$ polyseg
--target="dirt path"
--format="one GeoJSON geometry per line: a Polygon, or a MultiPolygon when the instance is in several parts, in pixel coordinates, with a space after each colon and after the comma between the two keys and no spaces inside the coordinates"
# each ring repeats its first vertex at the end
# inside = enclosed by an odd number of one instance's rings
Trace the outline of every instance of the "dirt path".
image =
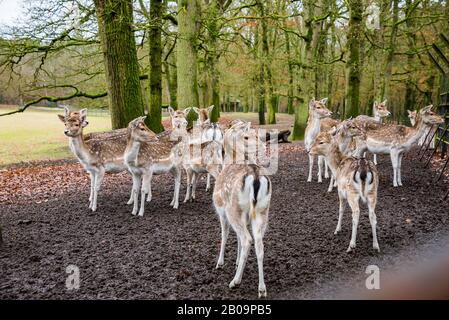
{"type": "MultiPolygon", "coordinates": [[[[169,208],[173,188],[171,179],[166,176],[155,177],[152,202],[146,206],[146,214],[143,218],[133,217],[126,203],[131,185],[130,178],[125,174],[108,176],[99,197],[99,210],[96,214],[88,211],[88,179],[78,164],[57,165],[53,167],[22,168],[0,172],[0,222],[3,227],[5,246],[0,252],[0,299],[180,299],[184,298],[227,299],[254,299],[257,294],[257,269],[254,251],[251,251],[241,286],[233,291],[227,287],[233,276],[236,251],[235,235],[231,232],[223,270],[214,270],[220,242],[219,220],[214,213],[210,194],[206,194],[204,180],[199,184],[198,199],[195,203],[181,204],[177,212],[169,208]],[[66,265],[75,264],[80,268],[81,286],[79,290],[67,291],[65,287],[66,265]]],[[[414,258],[416,248],[424,248],[449,230],[449,202],[442,203],[438,201],[446,189],[440,191],[431,185],[432,171],[417,166],[417,160],[409,155],[403,161],[403,188],[391,187],[391,166],[388,157],[380,157],[380,192],[377,212],[380,255],[371,249],[372,240],[366,208],[362,207],[356,251],[350,254],[345,253],[349,242],[351,225],[349,212],[344,216],[342,233],[334,237],[338,204],[336,192],[326,194],[327,183],[306,183],[307,160],[301,144],[281,145],[280,171],[273,178],[273,193],[269,227],[265,239],[265,274],[269,298],[334,298],[343,286],[349,289],[363,287],[366,265],[376,264],[383,268],[414,258]]],[[[186,191],[183,184],[181,194],[186,191]]]]}

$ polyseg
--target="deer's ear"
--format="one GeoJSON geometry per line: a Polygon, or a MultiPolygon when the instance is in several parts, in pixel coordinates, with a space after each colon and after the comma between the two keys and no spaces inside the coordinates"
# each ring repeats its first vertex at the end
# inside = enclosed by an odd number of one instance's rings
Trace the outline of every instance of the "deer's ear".
{"type": "Polygon", "coordinates": [[[200,109],[196,107],[193,107],[194,112],[198,114],[199,116],[200,110],[200,109]]]}
{"type": "Polygon", "coordinates": [[[208,107],[207,110],[209,113],[212,112],[213,108],[214,110],[214,105],[212,105],[208,107]]]}
{"type": "Polygon", "coordinates": [[[412,111],[407,109],[407,112],[409,116],[412,115],[413,112],[412,111]]]}
{"type": "Polygon", "coordinates": [[[81,125],[83,127],[86,127],[88,125],[88,121],[86,120],[87,116],[87,109],[83,109],[79,111],[80,115],[81,125]]]}
{"type": "Polygon", "coordinates": [[[184,109],[184,115],[187,116],[190,112],[192,108],[191,107],[187,107],[189,108],[184,109]]]}
{"type": "Polygon", "coordinates": [[[67,119],[70,115],[70,111],[68,107],[66,106],[64,106],[65,116],[67,119]]]}
{"type": "Polygon", "coordinates": [[[387,99],[386,99],[380,104],[385,105],[386,105],[387,101],[387,99]]]}
{"type": "Polygon", "coordinates": [[[309,103],[309,110],[313,108],[315,104],[315,101],[316,103],[315,97],[312,97],[311,101],[309,103]]]}
{"type": "Polygon", "coordinates": [[[174,109],[170,106],[168,107],[168,111],[171,117],[173,117],[174,113],[174,109]]]}
{"type": "Polygon", "coordinates": [[[61,122],[65,123],[65,116],[61,115],[57,114],[59,115],[57,115],[61,122]]]}
{"type": "Polygon", "coordinates": [[[322,103],[324,105],[327,103],[328,99],[327,97],[322,99],[321,98],[320,103],[322,103]]]}
{"type": "Polygon", "coordinates": [[[377,109],[378,106],[378,102],[376,101],[374,101],[373,106],[374,109],[377,109]]]}

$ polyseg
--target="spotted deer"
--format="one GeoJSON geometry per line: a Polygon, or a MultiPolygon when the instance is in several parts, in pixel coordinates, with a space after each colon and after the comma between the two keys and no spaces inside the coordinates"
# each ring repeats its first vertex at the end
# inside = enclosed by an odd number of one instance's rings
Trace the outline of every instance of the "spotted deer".
{"type": "Polygon", "coordinates": [[[92,138],[86,141],[83,135],[83,129],[88,125],[87,116],[87,109],[83,109],[78,112],[72,112],[65,106],[65,115],[58,115],[58,118],[64,123],[65,127],[64,133],[69,139],[69,145],[71,150],[83,167],[89,173],[90,179],[90,186],[89,207],[94,213],[97,209],[98,192],[101,186],[105,173],[115,173],[127,170],[123,162],[123,156],[127,143],[125,135],[118,135],[106,138],[92,138]]]}
{"type": "Polygon", "coordinates": [[[139,192],[141,193],[139,216],[143,216],[145,208],[145,198],[148,194],[147,202],[150,202],[152,197],[151,188],[151,184],[152,176],[169,172],[174,176],[175,184],[173,199],[170,205],[176,210],[179,205],[179,193],[181,181],[181,169],[182,151],[179,147],[179,140],[172,141],[166,135],[162,138],[158,138],[144,123],[145,117],[139,117],[130,122],[128,126],[128,130],[127,145],[124,154],[124,162],[133,176],[133,185],[132,189],[133,199],[133,207],[132,214],[136,216],[139,206],[138,202],[139,192]]]}
{"type": "Polygon", "coordinates": [[[413,127],[409,127],[402,125],[390,124],[386,124],[378,126],[367,127],[364,137],[356,137],[356,155],[361,156],[365,151],[369,151],[373,153],[384,154],[390,154],[393,170],[393,187],[402,186],[401,175],[401,165],[403,154],[416,144],[424,132],[425,132],[434,125],[440,124],[444,122],[443,118],[432,111],[432,104],[420,110],[417,116],[416,122],[413,127]]]}
{"type": "Polygon", "coordinates": [[[335,136],[330,139],[317,139],[311,149],[312,154],[326,156],[332,172],[336,178],[339,198],[339,214],[337,226],[334,235],[340,231],[345,207],[347,201],[352,211],[352,233],[350,243],[347,252],[352,251],[356,246],[356,241],[357,231],[360,213],[359,202],[360,199],[368,205],[369,217],[372,230],[373,242],[373,248],[380,252],[377,236],[376,227],[377,223],[375,211],[377,200],[377,193],[379,181],[377,169],[373,162],[364,158],[347,157],[343,154],[338,140],[343,132],[339,131],[335,136]]]}
{"type": "MultiPolygon", "coordinates": [[[[257,136],[255,130],[250,130],[248,126],[232,128],[237,132],[225,133],[224,144],[235,150],[225,155],[228,158],[216,181],[213,196],[213,202],[221,223],[221,248],[216,268],[221,268],[224,264],[224,254],[230,227],[236,232],[238,245],[236,265],[237,269],[234,277],[228,287],[233,288],[241,283],[243,272],[253,239],[257,258],[259,278],[258,292],[260,297],[267,295],[263,267],[264,252],[263,239],[268,223],[268,215],[272,189],[271,182],[268,176],[263,174],[262,168],[252,162],[257,159],[257,150],[264,147],[257,136]],[[248,147],[243,150],[241,145],[245,140],[248,147]],[[237,153],[244,152],[244,155],[234,157],[237,153]],[[252,237],[248,229],[251,224],[252,237]],[[236,162],[231,159],[244,159],[236,162]],[[238,141],[237,145],[234,141],[238,141]]],[[[265,152],[265,149],[260,151],[265,152]]]]}
{"type": "MultiPolygon", "coordinates": [[[[201,138],[201,142],[213,141],[217,141],[223,144],[223,131],[218,123],[211,123],[209,115],[213,110],[215,105],[212,105],[207,108],[198,108],[194,107],[193,109],[198,116],[197,124],[195,125],[198,127],[193,129],[200,129],[201,138]]],[[[211,175],[207,173],[206,191],[210,191],[210,179],[211,175]]]]}
{"type": "MultiPolygon", "coordinates": [[[[305,131],[304,143],[306,152],[308,152],[309,160],[309,170],[307,182],[312,182],[312,174],[314,159],[314,157],[309,153],[310,149],[314,142],[320,131],[325,131],[330,129],[334,126],[336,121],[332,119],[325,119],[331,116],[332,112],[326,108],[327,97],[320,100],[316,100],[313,97],[309,104],[309,116],[307,121],[307,125],[305,131]],[[322,122],[325,123],[322,128],[322,122]]],[[[322,182],[322,166],[324,162],[324,157],[319,156],[318,159],[318,182],[322,182]]]]}
{"type": "MultiPolygon", "coordinates": [[[[169,107],[169,111],[171,118],[172,126],[178,136],[183,138],[179,148],[183,149],[182,167],[186,170],[187,183],[186,194],[184,202],[195,199],[196,187],[198,176],[202,174],[209,174],[216,178],[221,169],[223,161],[223,147],[221,141],[206,140],[202,139],[202,129],[201,124],[194,126],[190,132],[187,131],[187,122],[186,117],[192,108],[187,108],[183,111],[177,109],[176,111],[169,107]]],[[[203,111],[200,112],[202,121],[208,121],[204,119],[208,114],[207,109],[195,109],[203,111]]],[[[210,111],[213,106],[209,107],[210,111]]]]}
{"type": "MultiPolygon", "coordinates": [[[[384,101],[380,103],[374,102],[373,107],[373,117],[372,117],[365,115],[360,115],[355,118],[356,122],[360,125],[366,126],[369,123],[382,124],[384,120],[383,119],[390,116],[391,114],[386,105],[387,101],[388,100],[384,100],[384,101]]],[[[377,155],[373,153],[373,161],[377,166],[377,155]]]]}
{"type": "MultiPolygon", "coordinates": [[[[418,146],[426,145],[426,147],[429,143],[430,139],[432,139],[429,146],[432,149],[436,148],[435,147],[435,141],[432,136],[432,134],[434,129],[432,126],[430,129],[423,133],[418,142],[418,146]]],[[[413,111],[407,110],[409,119],[412,126],[415,126],[417,116],[418,112],[415,110],[413,111]]]]}
{"type": "MultiPolygon", "coordinates": [[[[328,131],[324,131],[320,133],[316,139],[316,141],[324,141],[330,143],[333,137],[335,139],[339,146],[340,151],[343,155],[348,156],[354,152],[353,147],[353,137],[364,136],[364,131],[362,127],[353,119],[345,120],[335,127],[328,131]]],[[[333,172],[331,172],[331,178],[329,183],[328,192],[331,192],[334,186],[336,186],[336,180],[335,176],[333,172]]],[[[321,155],[326,158],[326,161],[328,164],[329,160],[326,155],[321,155]]]]}

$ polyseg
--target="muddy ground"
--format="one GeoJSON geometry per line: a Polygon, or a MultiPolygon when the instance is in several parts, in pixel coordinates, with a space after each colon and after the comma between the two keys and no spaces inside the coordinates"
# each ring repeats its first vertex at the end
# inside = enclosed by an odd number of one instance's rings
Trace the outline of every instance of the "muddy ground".
{"type": "MultiPolygon", "coordinates": [[[[215,266],[220,244],[220,226],[212,204],[211,194],[206,193],[204,180],[199,184],[196,203],[181,204],[177,211],[169,207],[174,183],[170,176],[155,176],[153,187],[153,201],[146,206],[146,212],[143,218],[131,216],[131,208],[126,204],[131,186],[130,177],[125,173],[107,176],[99,197],[99,209],[95,214],[88,210],[88,178],[79,165],[72,162],[26,166],[0,171],[0,223],[3,227],[5,245],[0,251],[0,299],[252,299],[257,297],[257,268],[254,250],[251,251],[240,287],[232,290],[227,287],[233,277],[236,248],[235,234],[231,233],[226,252],[224,269],[216,271],[215,266]],[[71,263],[80,268],[81,285],[79,290],[68,291],[65,286],[66,268],[71,263]]],[[[433,169],[424,169],[412,152],[403,161],[403,188],[393,188],[391,166],[388,157],[379,157],[380,186],[377,212],[379,241],[382,253],[373,252],[371,233],[366,208],[362,206],[356,252],[345,253],[350,240],[351,218],[349,210],[344,218],[342,231],[338,236],[333,235],[337,220],[338,201],[336,192],[326,193],[327,183],[306,183],[307,159],[301,144],[294,143],[280,146],[280,171],[272,178],[273,190],[269,226],[265,239],[265,278],[269,299],[311,298],[335,298],[340,296],[342,290],[364,288],[366,265],[377,264],[381,269],[396,268],[420,259],[421,252],[429,252],[449,231],[449,202],[439,202],[448,185],[446,181],[436,186],[432,184],[433,169]]],[[[180,191],[184,197],[185,181],[180,191]]]]}

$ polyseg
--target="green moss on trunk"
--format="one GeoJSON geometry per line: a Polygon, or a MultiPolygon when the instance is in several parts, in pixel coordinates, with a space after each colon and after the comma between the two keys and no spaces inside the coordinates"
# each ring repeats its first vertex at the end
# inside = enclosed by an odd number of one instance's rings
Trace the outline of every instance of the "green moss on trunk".
{"type": "Polygon", "coordinates": [[[131,120],[143,115],[144,109],[139,74],[139,67],[137,57],[136,44],[133,29],[133,8],[131,0],[122,0],[118,1],[106,0],[95,0],[96,13],[99,27],[99,32],[104,58],[107,85],[108,89],[108,98],[111,115],[112,129],[125,128],[131,120]]]}

